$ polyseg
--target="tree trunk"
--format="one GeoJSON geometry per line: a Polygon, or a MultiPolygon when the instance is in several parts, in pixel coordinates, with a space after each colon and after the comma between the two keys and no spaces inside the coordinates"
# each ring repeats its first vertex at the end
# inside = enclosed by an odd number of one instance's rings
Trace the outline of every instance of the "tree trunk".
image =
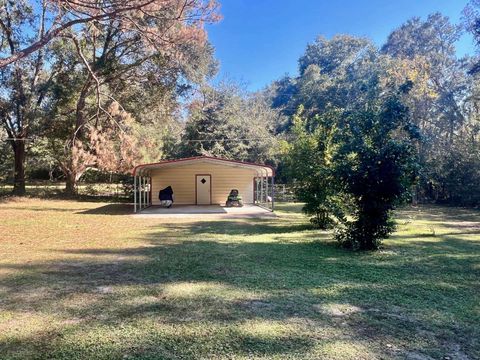
{"type": "Polygon", "coordinates": [[[76,116],[75,127],[74,131],[71,135],[71,145],[68,150],[69,152],[70,161],[67,162],[63,168],[63,171],[66,177],[66,182],[65,193],[70,196],[74,196],[77,195],[77,183],[83,173],[78,174],[78,169],[75,169],[72,161],[73,157],[73,150],[76,139],[81,139],[83,136],[85,123],[86,121],[84,110],[85,112],[86,101],[91,84],[91,80],[90,77],[84,85],[77,101],[76,108],[76,116]]]}
{"type": "Polygon", "coordinates": [[[18,196],[22,196],[26,194],[25,183],[25,142],[23,138],[19,140],[14,140],[13,144],[12,144],[14,152],[14,183],[13,194],[18,196]]]}
{"type": "Polygon", "coordinates": [[[80,179],[85,172],[85,170],[81,170],[73,171],[69,170],[66,172],[65,170],[64,173],[66,178],[66,182],[65,193],[70,196],[76,196],[78,193],[78,183],[80,179]]]}
{"type": "Polygon", "coordinates": [[[70,196],[75,196],[77,193],[77,179],[76,174],[68,172],[70,173],[64,175],[66,175],[66,184],[65,193],[70,196]]]}

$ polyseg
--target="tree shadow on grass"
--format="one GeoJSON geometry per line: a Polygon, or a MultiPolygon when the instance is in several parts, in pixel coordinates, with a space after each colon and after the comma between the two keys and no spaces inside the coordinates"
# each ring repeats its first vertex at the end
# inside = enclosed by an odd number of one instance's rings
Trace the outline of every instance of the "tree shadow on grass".
{"type": "MultiPolygon", "coordinates": [[[[8,210],[18,210],[22,211],[43,212],[61,212],[70,213],[74,211],[73,209],[69,208],[64,208],[45,206],[34,207],[30,206],[27,208],[28,207],[16,206],[5,206],[1,209],[8,210]]],[[[77,210],[79,209],[74,209],[77,210]]]]}
{"type": "MultiPolygon", "coordinates": [[[[125,197],[121,197],[102,195],[69,195],[65,194],[64,190],[56,190],[52,192],[37,192],[27,191],[27,194],[19,198],[24,198],[47,200],[65,200],[78,202],[99,203],[129,203],[129,199],[125,197]]],[[[10,192],[4,192],[0,194],[0,204],[12,201],[12,199],[18,199],[18,196],[14,195],[10,192]]]]}
{"type": "Polygon", "coordinates": [[[63,208],[59,204],[55,204],[55,206],[52,206],[51,203],[45,203],[41,205],[35,206],[27,205],[21,207],[22,203],[11,202],[7,202],[2,208],[4,210],[17,210],[24,211],[24,210],[36,212],[58,212],[71,213],[91,215],[130,215],[133,211],[133,206],[129,204],[121,203],[115,203],[104,205],[94,208],[63,208]]]}
{"type": "Polygon", "coordinates": [[[128,215],[133,213],[133,207],[131,204],[119,203],[109,204],[102,206],[94,208],[81,211],[77,211],[78,214],[89,215],[128,215]]]}
{"type": "MultiPolygon", "coordinates": [[[[324,239],[331,236],[326,232],[318,231],[312,224],[301,221],[296,222],[288,221],[286,226],[284,222],[266,222],[262,219],[251,219],[247,222],[223,221],[216,221],[200,222],[189,224],[184,227],[184,230],[188,231],[190,235],[201,235],[208,234],[233,236],[240,235],[251,236],[277,234],[289,234],[301,232],[315,231],[314,236],[319,239],[324,239]]],[[[300,235],[299,239],[303,239],[300,235]]]]}
{"type": "MultiPolygon", "coordinates": [[[[407,252],[414,256],[422,256],[423,259],[427,259],[432,256],[441,256],[441,258],[449,256],[455,256],[465,260],[472,257],[478,259],[477,255],[480,256],[480,229],[475,228],[479,223],[476,222],[465,225],[459,224],[455,226],[445,226],[440,223],[433,226],[434,231],[430,230],[426,233],[421,232],[421,228],[417,231],[420,233],[397,234],[391,235],[391,240],[397,241],[401,239],[403,251],[407,252]]],[[[464,265],[470,265],[467,260],[464,265]]]]}
{"type": "MultiPolygon", "coordinates": [[[[123,325],[123,330],[129,332],[126,337],[116,326],[92,325],[84,332],[93,337],[80,341],[73,339],[72,334],[79,335],[74,326],[67,326],[65,333],[59,329],[38,333],[31,337],[12,341],[8,344],[10,348],[16,348],[15,355],[20,355],[16,358],[55,359],[181,359],[197,359],[220,358],[228,359],[233,357],[254,358],[275,356],[283,358],[295,355],[299,358],[303,358],[314,345],[314,340],[310,338],[293,334],[277,336],[252,335],[238,330],[232,327],[217,328],[205,330],[200,327],[192,328],[192,333],[184,333],[172,327],[150,325],[147,331],[132,324],[123,325]],[[108,332],[108,340],[97,335],[100,331],[108,332]]],[[[9,358],[10,353],[4,351],[5,359],[9,358]]],[[[5,344],[0,341],[0,350],[5,344]]]]}
{"type": "Polygon", "coordinates": [[[480,217],[480,210],[471,208],[452,207],[448,207],[433,205],[421,205],[416,207],[411,206],[402,208],[397,213],[397,218],[404,220],[418,218],[427,221],[432,221],[441,223],[451,221],[474,221],[478,222],[480,217]]]}

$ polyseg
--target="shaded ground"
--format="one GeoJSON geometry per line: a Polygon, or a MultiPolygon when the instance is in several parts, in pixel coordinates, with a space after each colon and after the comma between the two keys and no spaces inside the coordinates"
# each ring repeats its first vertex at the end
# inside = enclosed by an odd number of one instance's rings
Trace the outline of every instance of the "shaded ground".
{"type": "Polygon", "coordinates": [[[314,230],[299,212],[299,205],[287,204],[280,207],[279,218],[203,221],[167,220],[120,216],[131,211],[128,206],[82,202],[8,199],[0,204],[0,359],[125,359],[129,358],[156,359],[362,359],[391,358],[406,359],[475,359],[480,358],[480,212],[436,207],[407,209],[398,213],[399,230],[379,252],[358,254],[344,251],[331,241],[330,234],[314,230]]]}
{"type": "MultiPolygon", "coordinates": [[[[88,183],[80,182],[77,187],[77,194],[73,200],[77,201],[98,202],[108,202],[124,203],[129,201],[128,196],[125,192],[122,184],[118,183],[88,183]]],[[[50,199],[55,199],[59,200],[64,199],[71,199],[73,198],[65,194],[65,183],[57,181],[39,181],[35,182],[28,182],[26,185],[26,196],[35,198],[50,199]]],[[[0,183],[0,200],[8,199],[11,195],[13,189],[13,185],[9,184],[0,183]]]]}

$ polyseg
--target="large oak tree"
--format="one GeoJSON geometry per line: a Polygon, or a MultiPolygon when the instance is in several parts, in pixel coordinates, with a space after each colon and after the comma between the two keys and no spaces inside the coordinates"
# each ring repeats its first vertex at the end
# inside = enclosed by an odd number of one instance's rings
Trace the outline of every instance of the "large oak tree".
{"type": "MultiPolygon", "coordinates": [[[[107,123],[115,122],[108,110],[109,105],[126,99],[139,98],[146,94],[172,92],[180,82],[200,81],[209,70],[202,59],[211,57],[212,52],[207,40],[204,24],[218,19],[216,2],[199,0],[187,1],[44,1],[38,4],[23,1],[5,1],[0,11],[1,36],[0,55],[4,55],[3,77],[0,108],[2,122],[9,135],[15,154],[15,193],[24,193],[25,142],[33,135],[34,123],[42,117],[38,110],[44,110],[42,126],[47,128],[47,135],[56,134],[51,138],[58,147],[59,134],[63,133],[62,155],[56,157],[67,179],[67,192],[75,193],[76,183],[83,173],[84,165],[76,169],[74,164],[84,163],[74,159],[80,148],[90,153],[91,166],[97,166],[95,152],[88,142],[92,132],[98,132],[107,123]],[[47,50],[50,57],[45,61],[47,50]],[[37,31],[32,37],[32,28],[37,31]]],[[[117,124],[118,133],[123,132],[121,124],[117,124]]]]}

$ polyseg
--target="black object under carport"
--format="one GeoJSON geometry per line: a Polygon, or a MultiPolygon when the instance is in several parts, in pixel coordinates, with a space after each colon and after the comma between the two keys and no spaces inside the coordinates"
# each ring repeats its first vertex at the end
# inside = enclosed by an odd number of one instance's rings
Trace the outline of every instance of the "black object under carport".
{"type": "Polygon", "coordinates": [[[164,202],[167,204],[166,207],[169,208],[171,207],[174,201],[173,196],[173,190],[171,186],[168,186],[168,187],[159,191],[159,199],[161,203],[164,202]]]}

